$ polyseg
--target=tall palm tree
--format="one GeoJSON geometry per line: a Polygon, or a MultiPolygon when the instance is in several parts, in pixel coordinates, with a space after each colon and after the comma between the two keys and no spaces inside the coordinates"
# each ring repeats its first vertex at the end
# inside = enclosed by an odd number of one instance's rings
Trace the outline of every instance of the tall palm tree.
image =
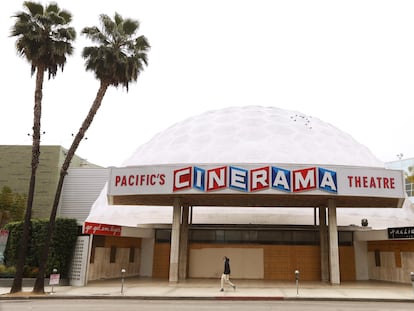
{"type": "Polygon", "coordinates": [[[136,36],[140,23],[136,20],[127,18],[125,19],[116,12],[113,20],[108,16],[104,14],[100,15],[101,29],[97,27],[87,27],[82,30],[82,34],[86,35],[90,39],[97,44],[96,46],[84,47],[82,55],[86,60],[86,70],[93,71],[96,78],[100,81],[100,85],[94,101],[87,115],[73,141],[67,153],[61,168],[60,175],[48,226],[46,241],[40,262],[39,273],[34,286],[33,292],[38,293],[44,292],[44,278],[50,242],[52,234],[54,229],[56,216],[64,180],[73,157],[88,128],[89,128],[95,115],[100,107],[105,94],[109,86],[124,86],[128,92],[129,83],[137,81],[139,74],[144,70],[144,65],[148,65],[147,58],[147,53],[150,48],[147,38],[143,36],[136,36]]]}
{"type": "Polygon", "coordinates": [[[30,223],[35,187],[36,171],[39,163],[40,149],[41,107],[43,93],[42,92],[44,77],[44,73],[48,72],[49,79],[55,77],[59,68],[63,70],[66,60],[67,55],[71,55],[73,52],[72,42],[76,39],[76,33],[73,27],[69,27],[72,17],[68,11],[60,9],[56,3],[52,3],[45,6],[35,2],[25,1],[23,4],[23,11],[18,12],[13,16],[16,20],[14,25],[11,30],[11,36],[17,37],[16,43],[16,47],[18,54],[27,60],[31,65],[31,74],[36,73],[36,79],[34,105],[34,119],[32,139],[33,139],[32,149],[31,172],[23,232],[16,269],[16,273],[11,290],[11,294],[22,290],[22,281],[24,264],[30,232],[30,223]]]}

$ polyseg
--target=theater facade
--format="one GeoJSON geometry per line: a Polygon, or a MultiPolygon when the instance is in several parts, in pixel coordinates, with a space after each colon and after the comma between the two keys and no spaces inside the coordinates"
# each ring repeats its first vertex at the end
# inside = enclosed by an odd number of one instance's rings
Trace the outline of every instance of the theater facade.
{"type": "Polygon", "coordinates": [[[407,205],[402,171],[388,169],[365,147],[346,134],[326,123],[299,113],[271,107],[250,106],[212,111],[183,121],[171,127],[140,147],[122,166],[109,168],[108,180],[85,222],[83,230],[90,238],[87,280],[118,277],[120,269],[126,269],[128,275],[167,279],[172,283],[189,278],[218,278],[222,271],[222,257],[226,255],[232,259],[232,278],[294,281],[294,271],[299,269],[302,280],[325,281],[335,284],[345,281],[376,278],[393,270],[392,265],[400,265],[401,271],[394,281],[405,282],[409,276],[404,269],[410,269],[414,245],[407,239],[391,239],[383,234],[385,229],[408,230],[412,213],[411,205],[407,205]]]}

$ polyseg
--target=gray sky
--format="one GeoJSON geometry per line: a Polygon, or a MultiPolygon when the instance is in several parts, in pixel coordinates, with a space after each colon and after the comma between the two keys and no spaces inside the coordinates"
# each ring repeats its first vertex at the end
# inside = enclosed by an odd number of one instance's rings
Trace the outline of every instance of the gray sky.
{"type": "MultiPolygon", "coordinates": [[[[59,72],[54,80],[45,80],[42,117],[42,144],[58,144],[68,148],[72,140],[71,134],[77,132],[96,94],[99,85],[93,74],[84,70],[84,61],[80,55],[84,46],[92,44],[79,34],[83,27],[97,25],[99,14],[104,13],[113,16],[115,11],[126,17],[137,19],[141,22],[140,33],[147,37],[152,47],[149,53],[149,64],[136,83],[131,85],[129,90],[110,88],[77,154],[94,163],[104,166],[118,166],[132,154],[136,148],[173,124],[209,110],[235,106],[257,105],[278,107],[296,111],[321,119],[352,135],[356,140],[365,145],[382,161],[395,161],[398,153],[403,153],[405,158],[414,156],[413,124],[414,98],[414,1],[351,1],[207,0],[134,0],[100,1],[58,0],[59,6],[70,11],[74,17],[72,25],[78,32],[74,55],[69,59],[63,73],[59,72]]],[[[32,144],[28,133],[32,133],[35,78],[30,76],[30,65],[15,53],[15,38],[8,38],[10,29],[14,22],[13,13],[22,9],[22,1],[5,0],[2,4],[0,24],[2,83],[2,117],[0,123],[0,144],[32,144]]]]}

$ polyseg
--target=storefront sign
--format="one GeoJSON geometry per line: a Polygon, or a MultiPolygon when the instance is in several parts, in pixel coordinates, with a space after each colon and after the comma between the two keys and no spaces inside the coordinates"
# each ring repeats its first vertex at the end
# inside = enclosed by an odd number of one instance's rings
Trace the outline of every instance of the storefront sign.
{"type": "Polygon", "coordinates": [[[85,222],[84,224],[84,228],[83,233],[86,234],[104,235],[115,236],[121,236],[121,231],[122,227],[117,225],[113,225],[97,223],[85,222]]]}
{"type": "Polygon", "coordinates": [[[394,228],[388,228],[388,238],[391,239],[414,239],[414,227],[398,227],[394,228]]]}
{"type": "Polygon", "coordinates": [[[233,165],[176,165],[142,166],[118,168],[111,168],[108,196],[119,195],[171,194],[226,193],[242,193],[247,194],[251,193],[278,194],[282,193],[303,194],[324,194],[335,195],[398,198],[404,198],[404,182],[402,172],[398,170],[394,170],[378,168],[335,166],[278,165],[231,164],[233,165]]]}

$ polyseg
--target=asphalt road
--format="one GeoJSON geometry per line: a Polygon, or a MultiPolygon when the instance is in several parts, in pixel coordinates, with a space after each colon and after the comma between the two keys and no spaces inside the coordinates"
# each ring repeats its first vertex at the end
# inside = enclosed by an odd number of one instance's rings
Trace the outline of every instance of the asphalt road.
{"type": "Polygon", "coordinates": [[[270,311],[274,310],[293,311],[305,311],[312,310],[323,311],[327,310],[332,311],[344,311],[348,310],[357,311],[386,311],[414,310],[414,303],[406,302],[371,302],[349,301],[216,301],[178,300],[146,300],[124,299],[84,299],[80,300],[68,299],[23,299],[21,300],[4,300],[0,301],[0,311],[84,311],[112,311],[116,310],[129,311],[153,311],[157,310],[164,311],[194,311],[192,310],[203,311],[212,310],[217,311],[226,310],[248,311],[252,310],[257,311],[270,311]]]}

